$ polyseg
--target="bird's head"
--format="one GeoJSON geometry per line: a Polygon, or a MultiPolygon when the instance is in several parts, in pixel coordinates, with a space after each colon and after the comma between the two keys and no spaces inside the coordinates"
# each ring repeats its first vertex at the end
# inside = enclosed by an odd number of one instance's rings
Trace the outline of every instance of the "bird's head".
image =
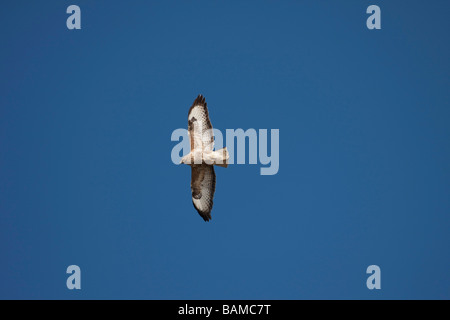
{"type": "Polygon", "coordinates": [[[187,155],[181,158],[180,164],[190,164],[190,154],[187,155]]]}

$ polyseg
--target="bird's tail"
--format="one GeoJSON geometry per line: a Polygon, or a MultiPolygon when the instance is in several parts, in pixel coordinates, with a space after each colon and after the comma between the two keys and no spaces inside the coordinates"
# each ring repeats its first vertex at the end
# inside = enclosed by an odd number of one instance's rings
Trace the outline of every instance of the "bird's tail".
{"type": "Polygon", "coordinates": [[[228,164],[229,154],[226,147],[225,148],[215,151],[216,155],[216,160],[214,161],[214,165],[215,165],[227,168],[228,164]]]}

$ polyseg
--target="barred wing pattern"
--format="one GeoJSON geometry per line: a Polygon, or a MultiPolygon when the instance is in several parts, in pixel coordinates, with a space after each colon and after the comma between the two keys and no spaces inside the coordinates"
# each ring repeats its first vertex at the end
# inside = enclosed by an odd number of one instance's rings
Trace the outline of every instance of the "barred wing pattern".
{"type": "Polygon", "coordinates": [[[192,198],[193,204],[196,209],[200,215],[205,221],[209,221],[211,218],[211,212],[213,205],[213,199],[215,191],[216,178],[213,165],[200,164],[202,165],[191,165],[191,184],[192,198]]]}
{"type": "Polygon", "coordinates": [[[212,151],[214,146],[214,139],[212,127],[209,117],[207,106],[205,99],[201,94],[195,100],[192,106],[190,107],[188,115],[188,131],[190,138],[191,147],[191,151],[197,148],[200,148],[206,151],[212,151]]]}

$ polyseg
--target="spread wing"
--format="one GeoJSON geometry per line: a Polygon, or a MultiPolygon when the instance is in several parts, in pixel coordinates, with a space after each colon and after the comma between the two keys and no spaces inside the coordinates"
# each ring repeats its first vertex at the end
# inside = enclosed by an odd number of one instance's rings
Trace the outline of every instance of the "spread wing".
{"type": "Polygon", "coordinates": [[[191,184],[192,198],[193,204],[196,209],[200,215],[205,221],[209,221],[211,218],[211,212],[213,205],[213,200],[215,189],[216,178],[213,166],[209,165],[201,164],[203,165],[191,165],[191,184]]]}
{"type": "Polygon", "coordinates": [[[205,99],[201,94],[195,100],[192,106],[190,107],[188,115],[188,131],[190,139],[191,147],[191,151],[196,148],[200,148],[206,151],[212,151],[214,146],[214,139],[212,127],[209,117],[207,106],[205,99]]]}

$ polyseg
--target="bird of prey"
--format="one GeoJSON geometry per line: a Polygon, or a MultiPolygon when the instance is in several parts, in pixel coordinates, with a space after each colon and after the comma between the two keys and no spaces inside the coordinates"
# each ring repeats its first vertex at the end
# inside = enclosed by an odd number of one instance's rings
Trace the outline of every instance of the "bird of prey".
{"type": "Polygon", "coordinates": [[[191,188],[193,205],[204,220],[208,222],[211,218],[211,212],[213,205],[213,199],[215,191],[216,177],[213,165],[227,167],[229,156],[226,148],[215,151],[213,151],[214,145],[214,140],[213,129],[209,117],[206,100],[202,95],[198,95],[189,110],[188,117],[188,134],[190,141],[190,153],[181,159],[181,163],[187,164],[191,166],[191,188]]]}

